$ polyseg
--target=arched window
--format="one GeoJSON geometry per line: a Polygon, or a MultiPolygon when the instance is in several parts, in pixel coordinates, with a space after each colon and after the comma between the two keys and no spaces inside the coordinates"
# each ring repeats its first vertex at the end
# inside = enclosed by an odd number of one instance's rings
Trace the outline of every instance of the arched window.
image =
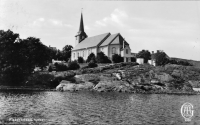
{"type": "Polygon", "coordinates": [[[112,49],[112,54],[116,54],[116,48],[114,46],[112,49]]]}
{"type": "Polygon", "coordinates": [[[75,52],[74,54],[74,59],[75,57],[75,52]]]}
{"type": "Polygon", "coordinates": [[[128,54],[128,49],[126,49],[126,54],[128,54]]]}
{"type": "Polygon", "coordinates": [[[77,52],[77,57],[79,57],[79,52],[77,52]]]}
{"type": "Polygon", "coordinates": [[[83,58],[84,56],[84,50],[83,52],[83,58]]]}

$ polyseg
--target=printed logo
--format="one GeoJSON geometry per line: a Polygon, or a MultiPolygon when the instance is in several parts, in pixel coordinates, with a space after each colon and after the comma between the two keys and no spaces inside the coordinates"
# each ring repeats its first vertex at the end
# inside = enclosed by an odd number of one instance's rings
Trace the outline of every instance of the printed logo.
{"type": "Polygon", "coordinates": [[[181,108],[181,113],[183,117],[185,120],[186,121],[191,121],[191,119],[193,115],[194,110],[193,109],[193,105],[190,103],[187,102],[183,104],[181,108]]]}

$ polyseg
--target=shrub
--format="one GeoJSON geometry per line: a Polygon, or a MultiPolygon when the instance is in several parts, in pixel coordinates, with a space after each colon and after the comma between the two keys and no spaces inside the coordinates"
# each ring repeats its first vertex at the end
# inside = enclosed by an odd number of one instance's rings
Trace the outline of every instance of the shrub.
{"type": "Polygon", "coordinates": [[[56,71],[64,71],[68,70],[68,67],[64,64],[59,63],[59,64],[54,65],[56,66],[56,71]]]}
{"type": "Polygon", "coordinates": [[[136,58],[135,57],[131,57],[131,62],[136,62],[136,58]]]}
{"type": "Polygon", "coordinates": [[[124,61],[123,57],[120,56],[122,55],[114,54],[112,57],[112,61],[115,63],[119,63],[124,61]]]}
{"type": "Polygon", "coordinates": [[[91,53],[88,57],[86,61],[87,63],[91,61],[92,60],[94,60],[96,63],[95,54],[93,53],[91,53]]]}
{"type": "Polygon", "coordinates": [[[78,65],[77,61],[71,61],[73,62],[69,62],[68,65],[68,69],[71,70],[75,70],[80,68],[79,63],[78,65]]]}
{"type": "Polygon", "coordinates": [[[97,53],[96,61],[99,63],[111,63],[111,62],[108,58],[103,52],[98,52],[100,53],[97,53]]]}
{"type": "Polygon", "coordinates": [[[78,57],[78,63],[84,63],[84,61],[83,57],[78,57]]]}
{"type": "Polygon", "coordinates": [[[156,63],[157,66],[167,65],[165,64],[169,63],[169,59],[167,58],[167,54],[164,52],[159,52],[161,51],[157,52],[155,55],[156,63]]]}
{"type": "Polygon", "coordinates": [[[93,68],[99,66],[93,61],[91,61],[88,65],[89,68],[93,68]]]}

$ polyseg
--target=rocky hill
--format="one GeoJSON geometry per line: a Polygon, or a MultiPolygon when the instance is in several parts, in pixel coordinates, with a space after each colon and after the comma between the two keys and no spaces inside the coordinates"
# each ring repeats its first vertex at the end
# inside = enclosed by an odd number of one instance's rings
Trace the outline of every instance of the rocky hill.
{"type": "Polygon", "coordinates": [[[200,69],[193,66],[168,65],[161,67],[155,67],[147,64],[145,65],[138,65],[135,63],[121,63],[119,64],[113,64],[102,67],[92,68],[81,69],[76,71],[74,71],[76,75],[69,80],[66,79],[61,81],[59,85],[55,89],[62,91],[73,91],[86,90],[103,92],[112,91],[124,92],[141,93],[193,93],[193,87],[200,87],[200,69]]]}

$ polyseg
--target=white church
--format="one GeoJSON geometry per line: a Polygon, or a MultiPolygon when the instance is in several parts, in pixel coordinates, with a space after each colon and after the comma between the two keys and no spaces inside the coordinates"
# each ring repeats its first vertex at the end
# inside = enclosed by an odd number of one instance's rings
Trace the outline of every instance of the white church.
{"type": "Polygon", "coordinates": [[[71,54],[71,61],[79,59],[77,58],[82,56],[85,61],[90,54],[90,53],[94,53],[95,55],[96,56],[98,52],[104,52],[104,53],[111,61],[113,53],[114,54],[120,54],[123,58],[124,56],[124,62],[131,62],[131,56],[132,58],[131,51],[129,45],[121,35],[120,33],[112,34],[108,32],[109,33],[106,33],[90,37],[88,37],[84,30],[83,17],[81,12],[80,28],[76,36],[75,46],[71,54]]]}

